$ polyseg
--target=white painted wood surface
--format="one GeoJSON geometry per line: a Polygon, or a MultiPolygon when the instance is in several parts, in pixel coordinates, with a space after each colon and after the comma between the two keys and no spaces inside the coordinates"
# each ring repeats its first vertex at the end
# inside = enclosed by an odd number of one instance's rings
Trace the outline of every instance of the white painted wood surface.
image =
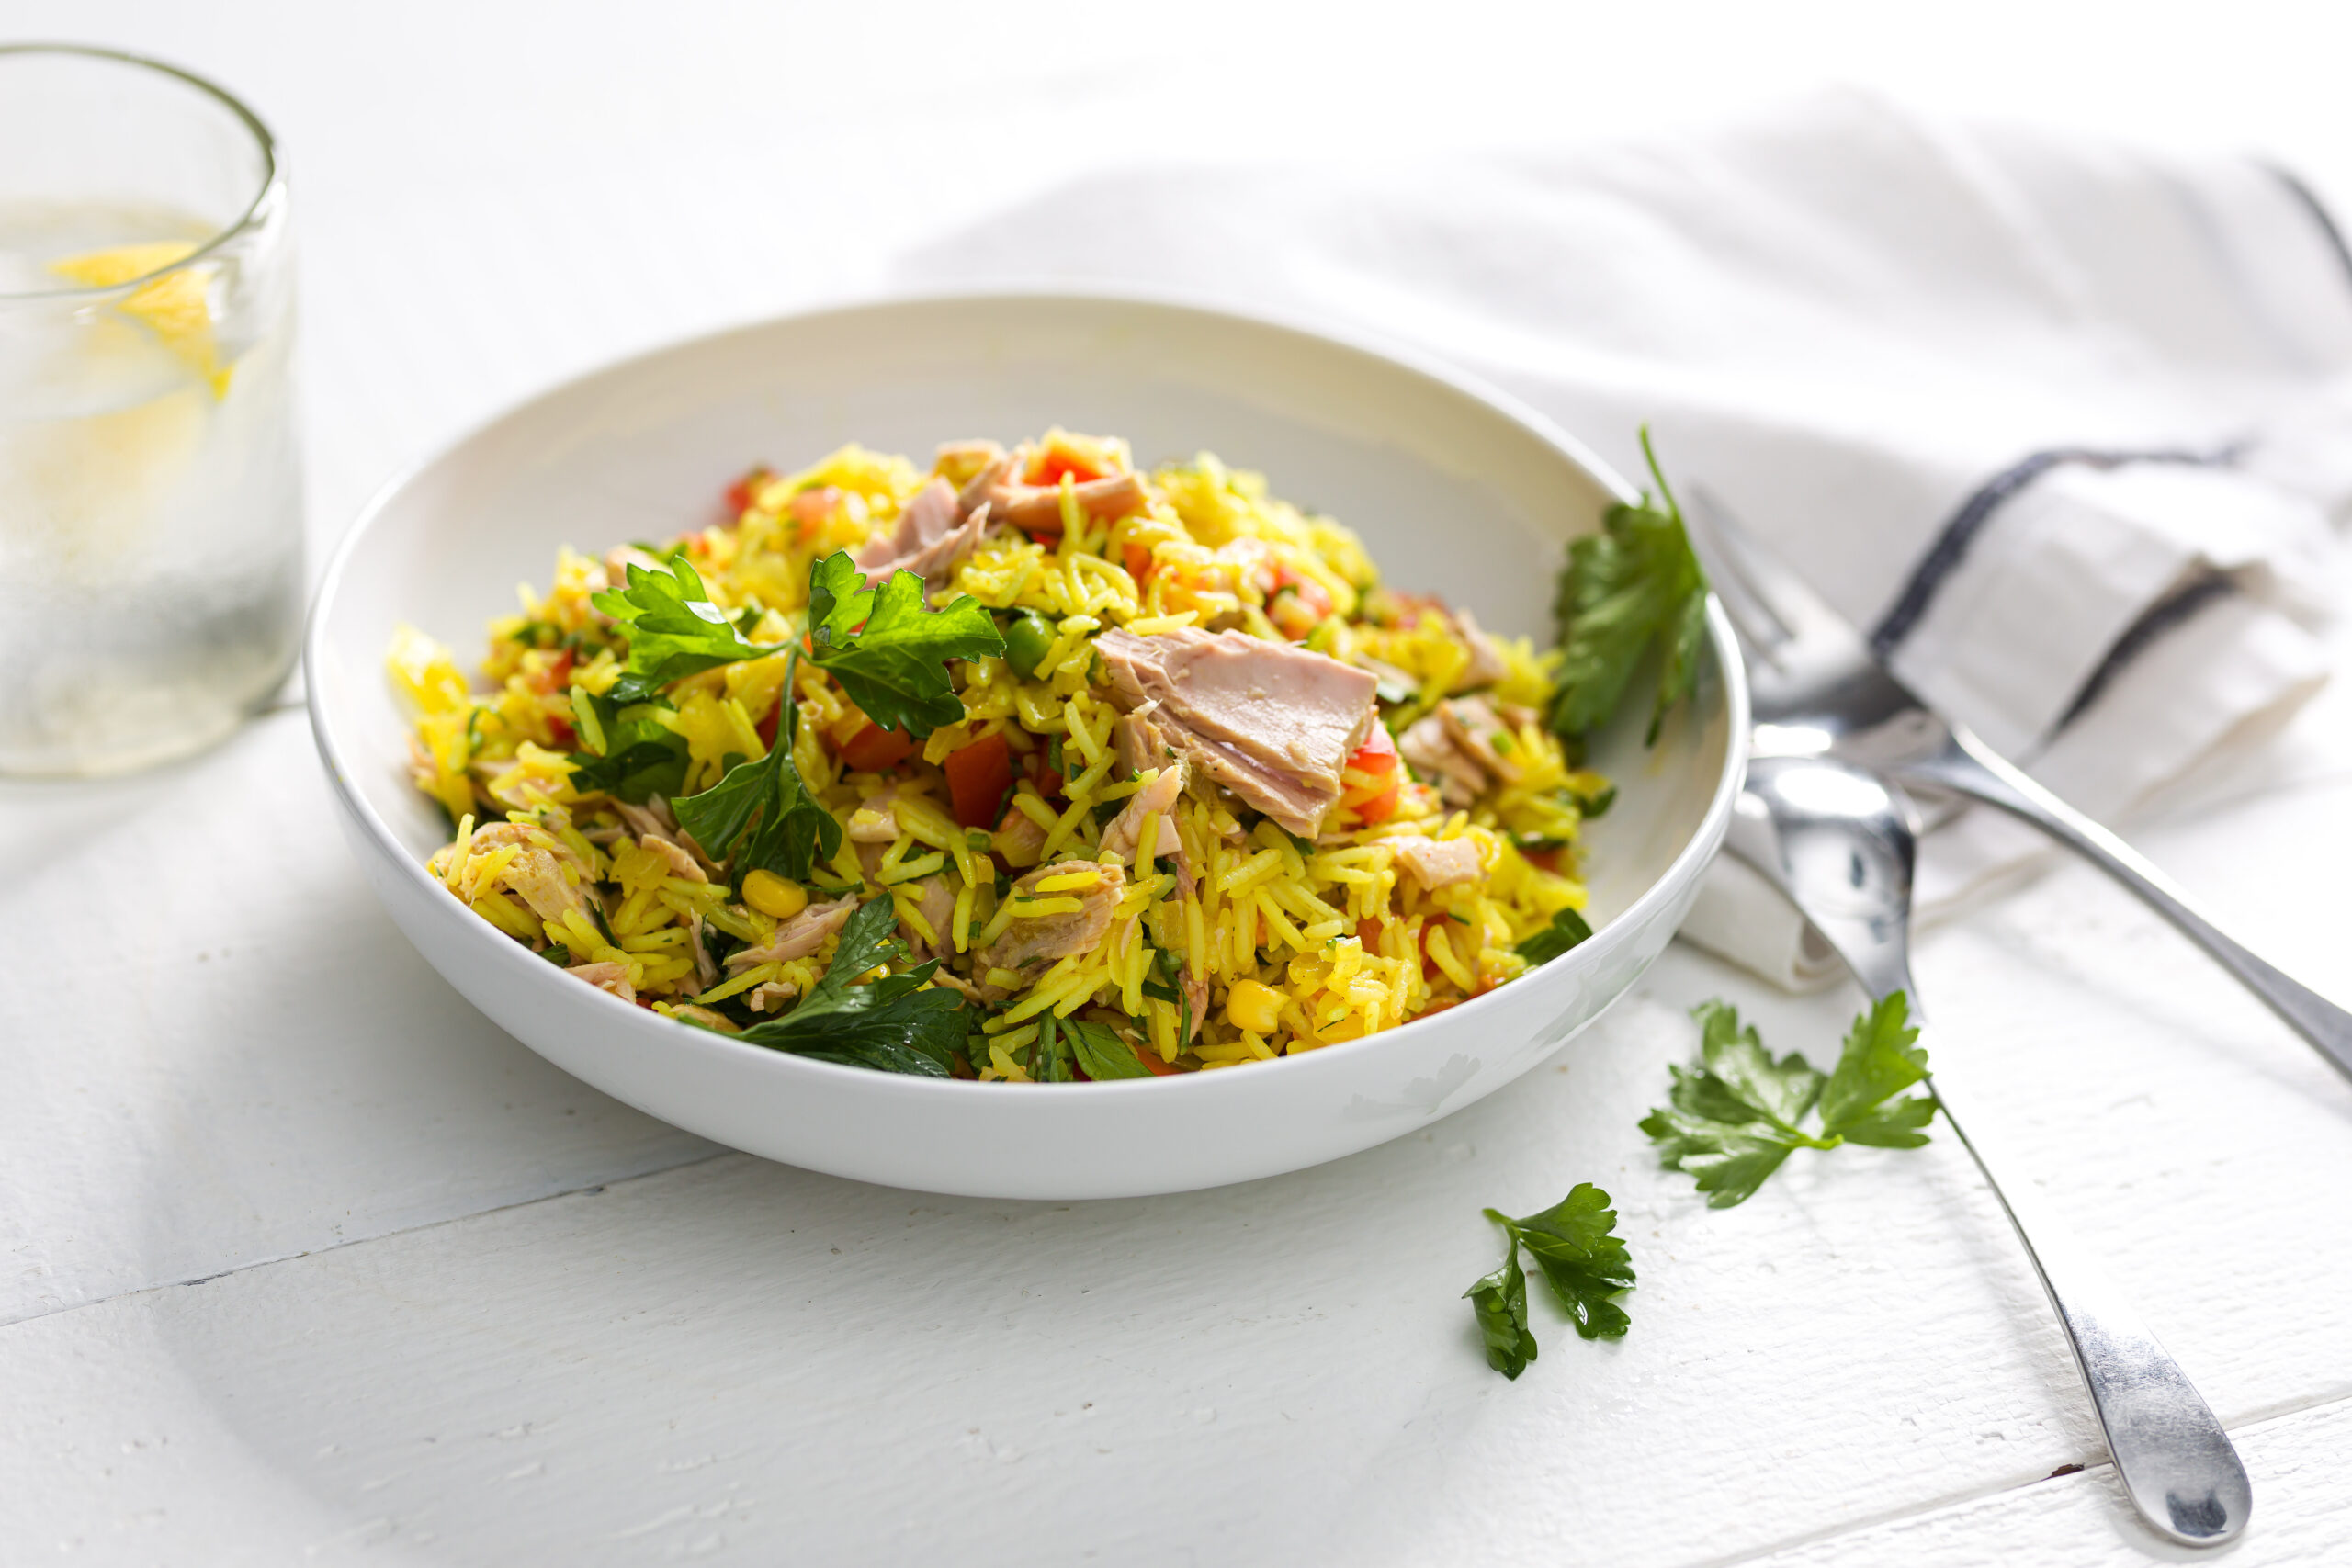
{"type": "MultiPolygon", "coordinates": [[[[571,1083],[470,1013],[382,919],[335,835],[300,715],[281,712],[180,768],[105,785],[0,788],[0,1562],[859,1562],[2131,1563],[2165,1555],[2129,1521],[2030,1275],[1958,1149],[1803,1156],[1754,1203],[1718,1214],[1652,1163],[1634,1123],[1690,1047],[1690,1002],[1729,994],[1784,1048],[1826,1049],[1853,999],[1781,998],[1683,950],[1550,1069],[1419,1136],[1313,1172],[1179,1199],[1072,1206],[951,1201],[834,1181],[712,1149],[571,1083]],[[1515,1384],[1484,1368],[1459,1292],[1498,1252],[1477,1209],[1546,1203],[1581,1179],[1616,1193],[1643,1280],[1624,1343],[1586,1346],[1539,1303],[1544,1357],[1515,1384]]],[[[396,33],[328,12],[16,3],[0,32],[106,38],[206,68],[257,98],[293,147],[305,234],[314,531],[328,539],[385,474],[512,396],[616,351],[870,282],[893,246],[1089,162],[1584,134],[1668,117],[1637,71],[1568,96],[1550,90],[1573,39],[1497,54],[1486,14],[1412,47],[1275,11],[1147,17],[752,13],[650,35],[643,21],[477,7],[404,11],[396,33]],[[1434,75],[1442,126],[1396,122],[1415,63],[1434,75]],[[1044,53],[1055,62],[1034,97],[976,89],[1044,53]],[[957,165],[1003,176],[941,183],[939,148],[952,133],[957,165]]],[[[2148,917],[2086,872],[2069,868],[1928,935],[1917,964],[1949,1045],[1940,1066],[2116,1271],[2241,1439],[2258,1500],[2240,1565],[2351,1561],[2352,1089],[2148,917]]],[[[1815,46],[1724,13],[1592,20],[1608,54],[1678,64],[1687,98],[1756,96],[1827,73],[2143,131],[2267,143],[2330,182],[2347,155],[2322,114],[2324,43],[2218,57],[2196,36],[2033,15],[2049,59],[2015,63],[1996,18],[1962,39],[1896,38],[1868,10],[1815,46]],[[2156,93],[2192,62],[2204,91],[2156,93]]],[[[2266,952],[2340,995],[2352,973],[2352,707],[2340,694],[2269,752],[2134,836],[2266,952]]]]}

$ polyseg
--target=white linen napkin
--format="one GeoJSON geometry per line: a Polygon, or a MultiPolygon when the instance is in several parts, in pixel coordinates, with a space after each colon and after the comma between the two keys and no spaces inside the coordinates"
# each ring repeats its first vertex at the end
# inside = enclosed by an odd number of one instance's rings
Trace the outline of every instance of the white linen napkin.
{"type": "MultiPolygon", "coordinates": [[[[903,258],[896,281],[923,287],[1017,282],[1172,287],[1363,326],[1448,356],[1522,396],[1637,478],[1636,427],[1648,422],[1671,479],[1702,484],[1884,647],[1905,680],[2083,808],[2110,820],[2200,760],[2276,726],[2326,678],[2314,584],[2332,576],[2333,523],[2352,509],[2352,262],[2322,209],[2283,174],[2247,160],[2165,157],[2022,130],[1947,124],[1862,95],[1835,94],[1756,122],[1666,142],[1545,155],[1463,157],[1418,166],[1163,170],[1083,181],[903,258]]],[[[1761,882],[1732,866],[1716,874],[1685,933],[1785,987],[1827,978],[1828,956],[1761,882]]],[[[2042,840],[1981,810],[1929,835],[1919,902],[1931,917],[2030,859],[2042,840]]]]}

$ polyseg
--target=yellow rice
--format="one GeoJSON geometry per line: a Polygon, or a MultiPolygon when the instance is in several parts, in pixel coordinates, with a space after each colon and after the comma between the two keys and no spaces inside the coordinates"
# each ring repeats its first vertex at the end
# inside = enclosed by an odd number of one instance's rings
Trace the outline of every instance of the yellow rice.
{"type": "MultiPolygon", "coordinates": [[[[1145,512],[1105,524],[1065,502],[1059,539],[1001,532],[982,541],[931,602],[970,594],[993,610],[1036,613],[1053,637],[1033,677],[993,657],[954,666],[966,716],[924,739],[894,774],[896,835],[869,878],[851,840],[877,776],[854,771],[841,751],[868,723],[828,674],[804,660],[797,670],[798,773],[851,834],[805,892],[814,900],[859,887],[893,896],[903,925],[972,984],[1012,992],[975,1022],[970,1076],[1027,1082],[1044,1014],[1112,1020],[1162,1070],[1209,1070],[1318,1049],[1389,1028],[1513,979],[1527,966],[1513,947],[1586,897],[1574,874],[1580,798],[1599,790],[1542,724],[1555,657],[1517,639],[1491,638],[1508,671],[1486,694],[1513,722],[1507,743],[1517,774],[1453,810],[1422,780],[1402,783],[1391,815],[1369,823],[1337,812],[1317,841],[1302,843],[1196,774],[1170,816],[1196,883],[1190,898],[1155,856],[1138,858],[1103,941],[1027,976],[978,970],[972,957],[1022,916],[1079,907],[1066,876],[1040,885],[1035,907],[1000,899],[1003,878],[1041,863],[1103,856],[1096,809],[1137,789],[1119,773],[1112,704],[1091,639],[1112,626],[1148,636],[1187,626],[1229,626],[1398,671],[1419,689],[1383,713],[1398,731],[1445,699],[1472,660],[1457,625],[1385,588],[1354,533],[1269,495],[1264,479],[1204,455],[1149,472],[1145,512]],[[953,818],[941,765],[960,748],[1002,734],[1020,767],[1058,741],[1066,782],[1019,776],[1002,822],[978,840],[953,818]],[[1395,846],[1409,837],[1470,840],[1484,874],[1430,892],[1399,874],[1395,846]],[[1209,1000],[1192,1040],[1151,967],[1155,951],[1175,954],[1209,1000]],[[1272,1028],[1250,1029],[1229,1015],[1235,986],[1267,986],[1279,1002],[1272,1028]],[[934,875],[955,894],[944,931],[931,928],[911,886],[934,875]],[[1238,551],[1298,588],[1287,605],[1232,560],[1238,551]],[[1307,629],[1297,622],[1318,588],[1330,611],[1307,629]]],[[[608,795],[575,790],[571,753],[588,747],[573,688],[602,695],[621,675],[627,643],[589,599],[619,568],[563,550],[548,590],[520,587],[520,613],[494,621],[479,685],[423,634],[401,628],[388,663],[414,712],[413,778],[457,828],[431,866],[453,895],[502,931],[655,1010],[731,1030],[752,998],[772,1017],[823,973],[833,942],[804,958],[707,976],[696,942],[764,942],[778,922],[713,881],[696,881],[637,839],[608,795]],[[540,902],[588,906],[535,910],[526,885],[537,874],[540,902]]],[[[964,482],[951,448],[933,469],[852,445],[791,475],[755,474],[738,489],[739,512],[662,547],[685,552],[717,604],[762,644],[780,645],[805,631],[810,563],[885,533],[933,470],[964,482]]],[[[716,784],[729,761],[764,757],[788,661],[777,656],[733,664],[674,682],[657,721],[684,743],[686,795],[716,784]]],[[[1125,444],[1053,431],[1037,449],[1071,454],[1100,472],[1129,468],[1125,444]]]]}

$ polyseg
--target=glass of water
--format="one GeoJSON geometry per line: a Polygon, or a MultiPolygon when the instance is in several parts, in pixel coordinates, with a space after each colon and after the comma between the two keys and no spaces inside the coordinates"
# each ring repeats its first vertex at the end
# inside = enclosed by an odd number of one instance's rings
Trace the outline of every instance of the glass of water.
{"type": "Polygon", "coordinates": [[[0,775],[96,773],[139,768],[194,751],[226,736],[280,685],[297,652],[303,592],[300,479],[291,409],[292,260],[287,189],[270,134],[251,111],[216,86],[165,65],[105,51],[34,45],[0,49],[0,775]]]}

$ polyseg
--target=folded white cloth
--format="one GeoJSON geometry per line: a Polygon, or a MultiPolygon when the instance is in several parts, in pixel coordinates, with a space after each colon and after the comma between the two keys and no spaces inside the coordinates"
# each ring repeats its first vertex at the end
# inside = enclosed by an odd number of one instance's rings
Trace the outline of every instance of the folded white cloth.
{"type": "MultiPolygon", "coordinates": [[[[2334,520],[2352,509],[2352,262],[2322,210],[2281,173],[2245,160],[2162,157],[2043,133],[1943,123],[1861,95],[1836,95],[1704,137],[1552,156],[1469,157],[1415,166],[1162,171],[1091,180],[984,222],[902,261],[901,284],[1050,281],[1173,287],[1363,325],[1447,355],[1517,392],[1636,476],[1635,429],[1649,423],[1670,477],[1701,482],[1881,643],[1911,684],[2093,815],[2112,818],[2202,758],[2278,722],[2326,678],[2312,584],[2330,576],[2334,520]]],[[[1825,978],[1828,958],[1760,883],[1725,870],[1686,932],[1784,986],[1825,978]]],[[[1930,836],[1922,863],[1921,908],[1932,915],[2032,854],[2040,840],[1980,811],[1930,836]]]]}

